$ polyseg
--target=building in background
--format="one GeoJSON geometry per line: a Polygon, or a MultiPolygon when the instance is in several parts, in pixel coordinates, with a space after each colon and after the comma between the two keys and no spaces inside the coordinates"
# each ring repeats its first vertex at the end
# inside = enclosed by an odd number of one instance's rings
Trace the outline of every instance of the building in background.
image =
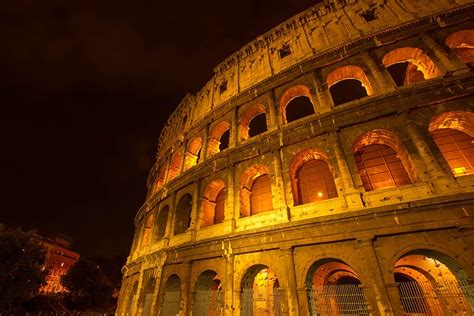
{"type": "Polygon", "coordinates": [[[326,0],[290,19],[246,45],[216,67],[214,77],[196,94],[186,96],[169,119],[159,138],[157,160],[149,175],[147,199],[135,217],[136,232],[130,255],[123,270],[123,280],[117,310],[118,315],[470,315],[474,312],[474,113],[474,21],[473,2],[469,0],[336,0],[326,0]]]}
{"type": "Polygon", "coordinates": [[[79,260],[80,255],[70,249],[72,242],[70,238],[65,236],[61,236],[45,237],[37,234],[38,241],[46,249],[46,256],[44,265],[44,269],[48,269],[48,274],[46,277],[47,284],[40,288],[40,292],[46,294],[51,294],[65,292],[68,290],[62,286],[60,282],[61,277],[66,274],[71,267],[79,260]]]}

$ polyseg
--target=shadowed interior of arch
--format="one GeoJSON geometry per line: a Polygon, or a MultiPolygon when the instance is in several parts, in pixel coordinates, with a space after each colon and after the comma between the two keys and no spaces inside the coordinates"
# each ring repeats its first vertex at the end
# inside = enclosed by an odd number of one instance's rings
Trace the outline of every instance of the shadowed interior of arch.
{"type": "Polygon", "coordinates": [[[287,123],[306,117],[315,113],[314,110],[313,105],[309,97],[305,96],[298,96],[289,101],[286,107],[286,117],[287,123]]]}
{"type": "Polygon", "coordinates": [[[330,87],[330,93],[332,97],[335,106],[339,105],[368,96],[367,90],[362,84],[362,82],[356,79],[345,79],[340,81],[339,81],[334,84],[330,87]]]}
{"type": "Polygon", "coordinates": [[[416,65],[407,61],[395,63],[387,67],[387,70],[398,87],[408,85],[412,83],[420,81],[425,80],[423,73],[419,70],[418,70],[416,65]]]}
{"type": "Polygon", "coordinates": [[[243,315],[273,315],[271,316],[281,315],[281,299],[279,291],[280,284],[274,271],[270,268],[264,265],[255,265],[247,270],[241,282],[241,293],[240,300],[243,315]]]}
{"type": "Polygon", "coordinates": [[[266,117],[265,113],[261,113],[253,118],[250,122],[249,125],[249,137],[252,137],[260,134],[267,131],[267,128],[266,117]]]}
{"type": "Polygon", "coordinates": [[[229,147],[230,131],[229,129],[222,134],[219,141],[220,141],[219,146],[219,151],[221,151],[229,147]]]}

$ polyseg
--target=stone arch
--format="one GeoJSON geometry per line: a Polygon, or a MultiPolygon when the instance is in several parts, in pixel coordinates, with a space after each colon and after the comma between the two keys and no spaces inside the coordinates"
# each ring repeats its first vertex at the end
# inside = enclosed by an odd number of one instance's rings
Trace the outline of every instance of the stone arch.
{"type": "Polygon", "coordinates": [[[257,179],[263,176],[269,176],[270,174],[269,168],[265,165],[260,164],[256,164],[249,167],[244,171],[241,177],[240,184],[240,213],[243,217],[252,215],[252,188],[255,183],[257,179]]]}
{"type": "Polygon", "coordinates": [[[133,315],[132,313],[133,303],[137,294],[138,290],[138,281],[135,281],[131,287],[131,289],[129,293],[127,293],[126,300],[124,304],[124,307],[123,314],[127,316],[131,316],[133,315]]]}
{"type": "Polygon", "coordinates": [[[254,264],[248,268],[242,276],[240,284],[240,303],[242,315],[279,315],[282,311],[282,299],[280,290],[280,283],[274,270],[267,265],[263,264],[254,264]]]}
{"type": "Polygon", "coordinates": [[[155,184],[154,192],[158,192],[165,183],[166,179],[166,171],[167,167],[166,164],[162,164],[159,169],[155,184]]]}
{"type": "Polygon", "coordinates": [[[203,142],[202,137],[198,136],[196,136],[189,142],[188,149],[185,155],[184,167],[184,171],[185,171],[191,168],[196,165],[199,161],[203,142]]]}
{"type": "Polygon", "coordinates": [[[474,65],[474,29],[469,29],[467,30],[463,30],[455,32],[449,35],[446,39],[445,43],[458,58],[465,63],[472,66],[474,65]]]}
{"type": "Polygon", "coordinates": [[[154,214],[152,213],[150,214],[149,214],[145,222],[145,224],[142,235],[142,239],[141,246],[145,246],[151,243],[153,235],[152,235],[154,223],[154,214]]]}
{"type": "Polygon", "coordinates": [[[308,290],[308,299],[311,315],[318,315],[322,312],[326,312],[330,311],[331,314],[363,314],[368,313],[368,305],[362,288],[360,279],[354,269],[344,262],[338,259],[326,257],[315,261],[308,270],[305,281],[305,286],[308,290]]]}
{"type": "Polygon", "coordinates": [[[193,299],[193,309],[192,307],[193,314],[200,315],[208,315],[212,316],[223,315],[225,305],[222,285],[220,276],[213,270],[206,270],[201,272],[197,278],[194,286],[193,299]]]}
{"type": "Polygon", "coordinates": [[[412,183],[416,181],[416,174],[411,160],[406,149],[401,142],[398,136],[391,131],[380,129],[376,129],[365,133],[357,138],[353,144],[352,149],[359,174],[365,189],[369,191],[381,188],[399,186],[412,183]]]}
{"type": "Polygon", "coordinates": [[[167,279],[165,284],[162,290],[161,301],[162,299],[161,308],[161,316],[174,315],[178,315],[180,311],[181,299],[182,299],[181,290],[181,282],[180,277],[176,274],[171,274],[167,279]]]}
{"type": "Polygon", "coordinates": [[[441,71],[430,58],[427,54],[420,49],[415,47],[400,47],[392,50],[384,55],[382,62],[385,66],[398,86],[404,85],[408,85],[421,80],[431,79],[442,75],[441,71]]]}
{"type": "Polygon", "coordinates": [[[250,106],[246,108],[244,112],[241,115],[239,122],[239,137],[240,141],[244,141],[249,139],[249,138],[257,135],[267,130],[266,119],[266,110],[264,104],[258,103],[250,106]],[[263,119],[265,126],[261,126],[261,129],[256,128],[256,133],[252,132],[252,123],[261,115],[263,115],[263,119]]]}
{"type": "Polygon", "coordinates": [[[177,177],[181,172],[182,162],[183,156],[181,151],[178,151],[172,156],[170,166],[168,172],[168,177],[167,182],[171,181],[177,177]]]}
{"type": "Polygon", "coordinates": [[[162,207],[161,208],[158,215],[156,225],[156,240],[161,240],[164,236],[165,238],[166,229],[168,221],[169,211],[169,207],[170,206],[166,205],[162,207]]]}
{"type": "Polygon", "coordinates": [[[229,143],[225,144],[223,141],[223,137],[225,133],[230,133],[230,123],[226,121],[222,121],[215,125],[210,134],[210,135],[208,143],[208,152],[209,156],[211,156],[215,154],[228,147],[229,143]],[[225,145],[225,148],[223,148],[223,145],[225,145]]]}
{"type": "Polygon", "coordinates": [[[302,118],[315,113],[314,106],[312,100],[312,96],[310,90],[307,86],[303,85],[297,85],[287,89],[280,98],[280,110],[282,117],[283,124],[286,124],[297,119],[302,118]],[[291,117],[288,117],[288,107],[295,107],[295,113],[291,117]]]}
{"type": "Polygon", "coordinates": [[[407,313],[417,313],[440,314],[446,313],[451,314],[471,313],[474,308],[473,302],[466,295],[466,287],[469,283],[466,278],[467,274],[458,262],[451,257],[442,252],[435,251],[430,249],[416,248],[405,253],[397,259],[393,266],[393,280],[397,282],[403,311],[407,313]]]}
{"type": "Polygon", "coordinates": [[[371,96],[374,92],[372,86],[367,76],[361,67],[350,65],[346,65],[335,69],[326,76],[326,83],[330,91],[335,106],[358,99],[365,96],[371,96]],[[340,93],[339,89],[348,90],[349,87],[354,94],[340,93]],[[346,83],[351,86],[345,87],[346,83]],[[361,87],[356,86],[359,84],[361,87]],[[354,80],[359,82],[357,83],[354,80]]]}
{"type": "Polygon", "coordinates": [[[185,193],[180,199],[177,205],[175,212],[174,234],[176,235],[185,233],[190,226],[191,220],[191,214],[193,199],[192,195],[189,193],[185,193]]]}
{"type": "Polygon", "coordinates": [[[203,196],[202,201],[200,219],[200,228],[205,227],[220,223],[222,223],[224,219],[225,197],[225,183],[221,180],[212,180],[206,187],[203,192],[203,196]]]}
{"type": "Polygon", "coordinates": [[[321,150],[310,148],[298,152],[292,159],[290,163],[290,176],[291,180],[294,205],[298,205],[327,199],[337,197],[338,195],[331,169],[326,156],[321,150]],[[319,180],[311,182],[312,186],[312,191],[316,194],[313,196],[302,196],[302,191],[301,182],[302,176],[311,178],[315,178],[313,175],[313,171],[318,171],[317,178],[311,180],[319,180]],[[310,167],[302,170],[303,166],[310,167]],[[313,163],[318,164],[313,166],[313,163]]]}
{"type": "Polygon", "coordinates": [[[454,176],[461,176],[474,174],[474,114],[470,112],[462,111],[443,112],[435,117],[430,121],[428,130],[441,153],[448,164],[454,176]]]}
{"type": "Polygon", "coordinates": [[[156,279],[152,277],[151,276],[146,282],[141,295],[139,305],[141,306],[138,308],[142,309],[142,316],[151,316],[152,306],[154,297],[153,296],[156,285],[156,279]]]}

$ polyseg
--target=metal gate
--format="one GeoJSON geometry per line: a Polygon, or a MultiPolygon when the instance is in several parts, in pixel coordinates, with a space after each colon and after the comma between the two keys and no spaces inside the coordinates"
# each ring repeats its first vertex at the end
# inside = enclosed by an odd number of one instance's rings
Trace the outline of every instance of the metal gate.
{"type": "Polygon", "coordinates": [[[461,280],[445,280],[434,282],[400,282],[399,287],[400,297],[403,311],[405,315],[474,315],[474,280],[459,279],[461,280]]]}
{"type": "Polygon", "coordinates": [[[241,315],[246,316],[281,316],[282,314],[281,294],[278,288],[274,288],[269,294],[265,295],[259,294],[253,291],[253,289],[244,289],[241,293],[241,315]]]}
{"type": "Polygon", "coordinates": [[[340,285],[334,285],[314,286],[310,289],[308,294],[309,298],[311,315],[323,316],[338,315],[369,315],[367,303],[361,286],[356,284],[342,284],[340,285]]]}
{"type": "Polygon", "coordinates": [[[197,291],[194,294],[193,315],[203,316],[206,315],[213,316],[217,316],[224,315],[224,299],[222,291],[214,290],[203,290],[197,291]]]}

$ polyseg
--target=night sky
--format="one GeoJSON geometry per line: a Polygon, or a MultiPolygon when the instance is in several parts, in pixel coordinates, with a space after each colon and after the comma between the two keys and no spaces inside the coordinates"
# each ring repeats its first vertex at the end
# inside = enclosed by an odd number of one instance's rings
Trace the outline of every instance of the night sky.
{"type": "Polygon", "coordinates": [[[212,76],[214,67],[245,44],[295,14],[315,4],[315,0],[276,0],[204,1],[60,0],[15,0],[2,3],[0,11],[0,69],[1,91],[0,138],[1,142],[0,167],[0,223],[37,229],[44,234],[66,234],[74,239],[74,249],[84,256],[111,255],[127,255],[133,236],[133,218],[145,199],[147,175],[155,159],[157,142],[164,123],[187,92],[196,93],[212,76]]]}

